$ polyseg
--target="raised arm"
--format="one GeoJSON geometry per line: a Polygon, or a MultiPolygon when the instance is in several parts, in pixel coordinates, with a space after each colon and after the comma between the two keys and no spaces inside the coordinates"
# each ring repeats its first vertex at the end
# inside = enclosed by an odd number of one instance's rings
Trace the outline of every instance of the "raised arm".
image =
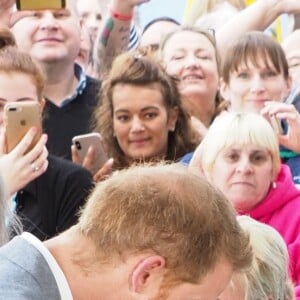
{"type": "Polygon", "coordinates": [[[266,29],[277,17],[284,13],[293,13],[295,14],[300,13],[300,0],[257,0],[255,3],[240,12],[233,18],[222,26],[216,33],[216,38],[219,50],[221,50],[221,56],[234,39],[235,40],[248,31],[257,30],[261,31],[266,29]]]}
{"type": "Polygon", "coordinates": [[[133,19],[134,11],[135,6],[150,1],[148,0],[111,0],[109,11],[107,16],[103,23],[103,26],[99,32],[97,39],[95,43],[94,59],[97,65],[97,71],[101,74],[105,74],[109,69],[114,58],[119,54],[127,50],[128,46],[132,19],[133,19]]]}
{"type": "Polygon", "coordinates": [[[10,18],[13,9],[14,3],[15,5],[15,0],[0,0],[0,25],[2,25],[9,26],[10,18]]]}

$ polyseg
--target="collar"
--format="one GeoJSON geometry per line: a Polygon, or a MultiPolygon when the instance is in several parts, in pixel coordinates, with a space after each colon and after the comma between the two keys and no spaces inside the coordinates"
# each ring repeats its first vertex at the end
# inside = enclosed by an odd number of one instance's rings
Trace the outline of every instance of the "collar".
{"type": "Polygon", "coordinates": [[[86,86],[87,76],[83,69],[79,64],[75,64],[74,67],[74,72],[75,76],[78,80],[78,83],[76,87],[73,95],[66,99],[61,103],[60,107],[63,107],[67,105],[75,99],[80,95],[82,94],[86,86]]]}

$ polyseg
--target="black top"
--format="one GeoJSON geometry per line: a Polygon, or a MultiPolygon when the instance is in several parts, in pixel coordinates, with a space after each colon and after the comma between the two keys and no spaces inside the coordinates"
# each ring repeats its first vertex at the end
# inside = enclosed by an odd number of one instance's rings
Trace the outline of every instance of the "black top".
{"type": "Polygon", "coordinates": [[[49,155],[49,165],[47,171],[39,177],[30,183],[17,193],[16,200],[16,210],[17,214],[20,219],[23,226],[23,230],[30,232],[42,240],[47,239],[68,228],[77,222],[78,216],[77,217],[78,210],[85,202],[86,198],[93,186],[91,174],[85,169],[78,165],[64,159],[49,155]]]}
{"type": "Polygon", "coordinates": [[[71,159],[71,150],[72,138],[76,135],[88,133],[92,131],[92,125],[91,123],[93,111],[97,105],[99,96],[99,92],[101,85],[99,81],[87,76],[86,86],[80,94],[65,106],[59,107],[54,104],[50,101],[46,99],[43,120],[43,126],[44,132],[48,134],[47,148],[51,154],[69,159],[71,159]]]}

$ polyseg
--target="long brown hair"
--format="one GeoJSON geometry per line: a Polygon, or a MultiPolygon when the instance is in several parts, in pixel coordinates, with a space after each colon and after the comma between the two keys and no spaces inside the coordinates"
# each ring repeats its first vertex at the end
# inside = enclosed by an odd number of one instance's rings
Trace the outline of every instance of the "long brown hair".
{"type": "Polygon", "coordinates": [[[187,115],[182,107],[180,97],[175,80],[170,77],[164,70],[159,63],[152,59],[142,55],[139,51],[125,53],[117,57],[114,62],[106,80],[104,81],[102,91],[102,104],[95,113],[96,128],[102,135],[107,146],[108,153],[114,158],[114,165],[118,168],[122,168],[128,166],[128,162],[113,133],[113,97],[114,87],[118,84],[128,84],[140,86],[146,86],[150,84],[156,83],[159,87],[163,97],[165,107],[168,113],[171,109],[176,107],[178,110],[178,117],[174,132],[169,132],[166,160],[175,161],[188,152],[194,150],[199,141],[197,139],[192,129],[187,115]]]}

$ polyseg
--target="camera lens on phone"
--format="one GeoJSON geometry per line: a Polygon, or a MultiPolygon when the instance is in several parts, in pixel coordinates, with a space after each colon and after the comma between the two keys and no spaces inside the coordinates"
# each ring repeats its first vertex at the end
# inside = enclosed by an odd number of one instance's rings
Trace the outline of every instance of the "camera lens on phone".
{"type": "Polygon", "coordinates": [[[81,145],[79,141],[77,141],[76,140],[75,145],[78,150],[81,150],[82,146],[81,148],[81,145]]]}

